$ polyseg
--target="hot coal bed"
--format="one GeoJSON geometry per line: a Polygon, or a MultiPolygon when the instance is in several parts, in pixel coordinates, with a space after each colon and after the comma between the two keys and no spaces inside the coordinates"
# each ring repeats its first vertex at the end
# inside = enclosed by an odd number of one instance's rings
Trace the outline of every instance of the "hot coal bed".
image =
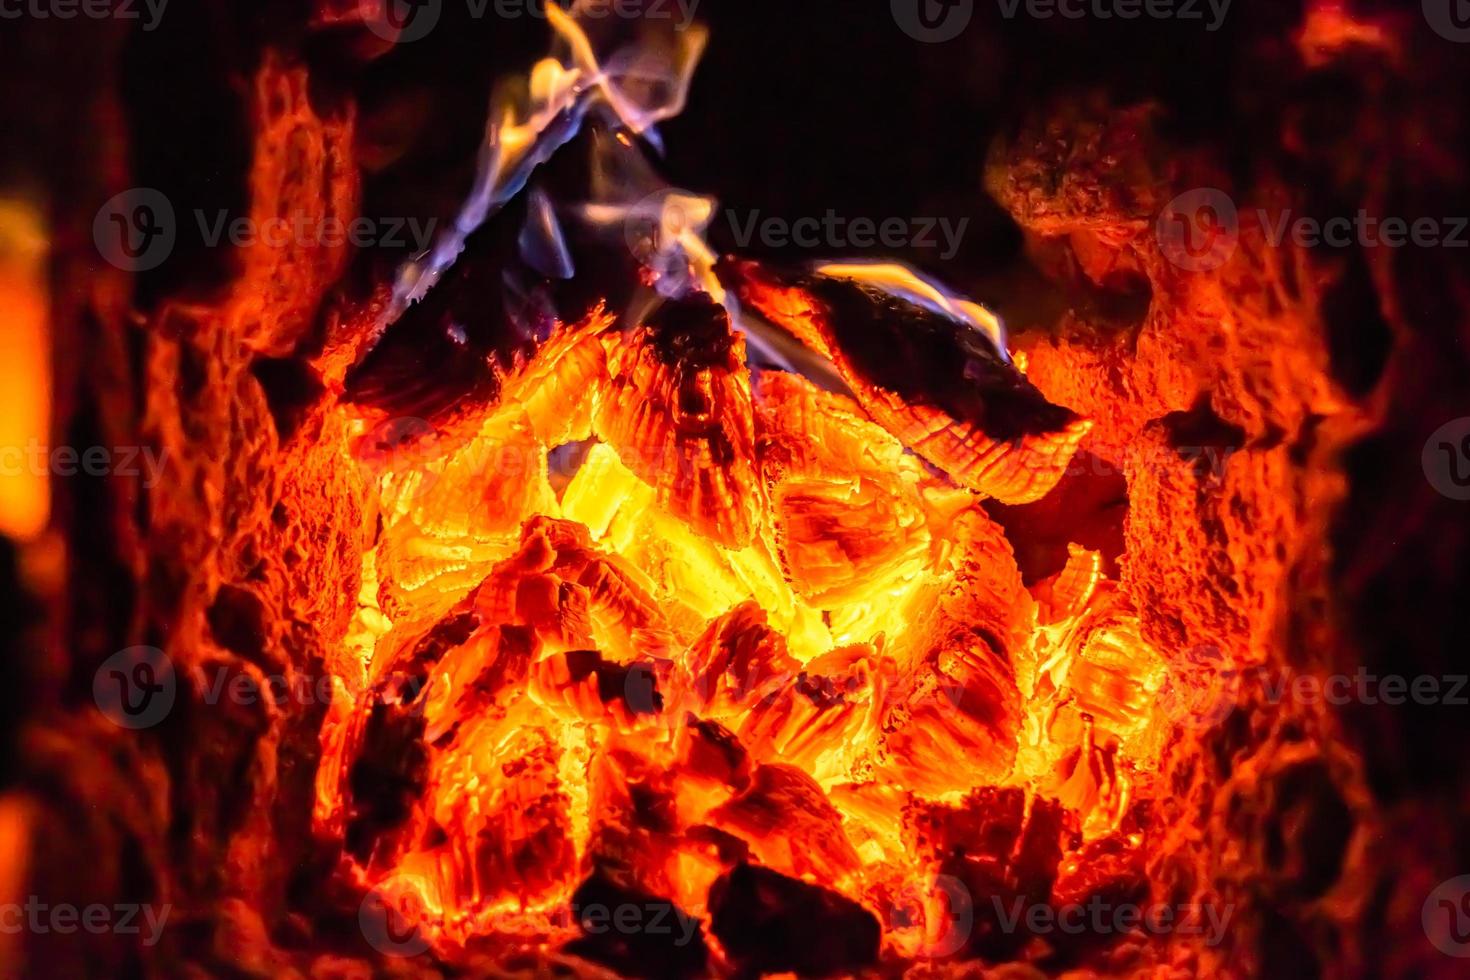
{"type": "Polygon", "coordinates": [[[921,0],[857,13],[849,4],[535,7],[518,16],[459,4],[319,0],[301,5],[200,3],[143,24],[24,20],[28,48],[5,78],[34,97],[4,111],[28,138],[10,163],[43,203],[47,271],[12,288],[48,294],[53,444],[134,447],[140,465],[51,476],[51,529],[9,549],[10,711],[0,952],[18,975],[401,977],[1110,976],[1451,976],[1470,948],[1463,745],[1464,484],[1454,426],[1466,403],[1467,283],[1450,239],[1303,236],[1343,215],[1387,221],[1464,214],[1464,49],[1434,14],[1369,3],[1241,3],[1212,20],[1044,17],[921,0]],[[61,928],[55,910],[106,909],[105,928],[61,928]]]}

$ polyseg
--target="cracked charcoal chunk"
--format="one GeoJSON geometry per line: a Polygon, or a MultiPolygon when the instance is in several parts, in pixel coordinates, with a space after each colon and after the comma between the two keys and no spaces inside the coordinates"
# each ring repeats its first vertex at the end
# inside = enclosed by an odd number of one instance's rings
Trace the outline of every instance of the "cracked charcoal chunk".
{"type": "Polygon", "coordinates": [[[771,504],[780,556],[790,583],[803,598],[819,608],[833,609],[866,599],[874,581],[912,575],[927,564],[931,540],[919,493],[923,467],[886,431],[862,415],[859,406],[849,398],[821,390],[799,375],[770,371],[762,374],[757,387],[759,444],[762,472],[771,488],[771,504]]]}
{"type": "Polygon", "coordinates": [[[856,870],[860,865],[859,857],[844,833],[842,817],[812,776],[792,765],[768,764],[757,767],[748,789],[708,814],[709,824],[745,839],[762,863],[798,875],[812,875],[824,881],[856,870]]]}
{"type": "Polygon", "coordinates": [[[861,970],[877,962],[881,929],[877,917],[860,905],[830,890],[797,880],[763,867],[742,863],[716,881],[710,891],[711,931],[741,970],[756,973],[794,972],[802,976],[822,977],[861,970]]]}
{"type": "Polygon", "coordinates": [[[713,621],[688,649],[687,665],[692,691],[700,708],[717,707],[724,713],[742,710],[774,699],[789,680],[800,672],[800,664],[789,654],[784,636],[769,626],[766,612],[755,601],[746,601],[734,607],[713,621]]]}

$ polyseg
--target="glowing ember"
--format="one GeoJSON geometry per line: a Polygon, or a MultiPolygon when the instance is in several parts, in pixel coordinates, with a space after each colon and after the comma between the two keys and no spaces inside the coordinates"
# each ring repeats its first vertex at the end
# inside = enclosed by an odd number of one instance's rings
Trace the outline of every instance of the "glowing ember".
{"type": "Polygon", "coordinates": [[[376,461],[384,527],[366,568],[382,583],[358,619],[371,703],[334,702],[317,819],[343,836],[363,884],[412,882],[414,917],[445,947],[492,935],[530,942],[569,940],[573,925],[559,915],[588,876],[667,901],[707,929],[713,955],[747,955],[721,946],[745,888],[850,917],[898,953],[913,956],[942,936],[949,849],[990,804],[975,795],[1008,785],[1054,798],[1043,831],[1019,809],[1009,832],[1037,834],[1038,873],[1055,877],[1062,850],[1119,832],[1133,785],[1155,762],[1157,735],[1141,685],[1154,663],[1125,610],[1096,604],[1105,590],[1096,556],[1078,550],[1064,575],[1028,594],[1004,536],[976,494],[923,465],[855,399],[820,390],[798,375],[768,371],[752,386],[741,341],[721,307],[697,296],[663,307],[640,328],[620,333],[604,315],[561,330],[511,378],[471,439],[376,461]],[[549,453],[567,442],[581,444],[580,465],[557,492],[549,481],[549,453]],[[776,878],[747,880],[745,867],[776,878]]]}
{"type": "MultiPolygon", "coordinates": [[[[663,186],[629,137],[678,108],[703,37],[606,60],[574,19],[547,8],[565,52],[532,72],[529,96],[492,118],[480,180],[453,235],[404,271],[395,309],[420,296],[458,255],[467,234],[576,128],[589,104],[607,105],[618,125],[594,144],[593,200],[576,210],[592,228],[621,227],[657,297],[620,315],[600,309],[498,360],[494,403],[461,412],[441,430],[360,407],[351,455],[377,489],[378,544],[364,559],[361,606],[337,670],[343,688],[373,695],[334,700],[324,731],[316,822],[344,842],[352,877],[447,952],[481,942],[558,945],[627,973],[702,975],[711,958],[746,971],[821,973],[862,970],[881,956],[1011,956],[1028,937],[992,922],[979,896],[1048,902],[1055,887],[1075,896],[1140,889],[1137,788],[1154,773],[1168,720],[1152,708],[1163,670],[1094,554],[1075,547],[1066,570],[1027,591],[1009,542],[985,502],[1034,502],[1059,482],[1091,423],[1043,398],[1012,361],[997,317],[897,264],[830,263],[805,276],[715,257],[701,237],[713,202],[663,186]],[[577,911],[591,902],[661,908],[686,927],[678,947],[585,929],[577,911]],[[782,367],[752,371],[746,341],[782,367]]],[[[528,264],[557,279],[577,272],[552,200],[534,189],[519,245],[528,264]]]]}

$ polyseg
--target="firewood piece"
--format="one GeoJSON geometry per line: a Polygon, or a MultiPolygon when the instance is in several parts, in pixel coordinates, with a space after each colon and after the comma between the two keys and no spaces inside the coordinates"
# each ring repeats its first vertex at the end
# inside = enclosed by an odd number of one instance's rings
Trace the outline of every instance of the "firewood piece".
{"type": "Polygon", "coordinates": [[[1031,502],[1045,495],[1059,480],[1092,423],[1049,401],[981,334],[949,318],[850,279],[778,273],[750,262],[725,260],[718,272],[746,305],[831,361],[866,413],[912,450],[942,468],[964,486],[1008,503],[1031,502]]]}
{"type": "MultiPolygon", "coordinates": [[[[516,263],[514,229],[506,223],[472,236],[459,260],[421,301],[411,305],[375,339],[371,347],[344,373],[344,400],[372,413],[423,418],[439,429],[453,426],[462,419],[475,417],[530,388],[516,380],[528,366],[535,365],[540,376],[546,367],[556,365],[560,376],[545,401],[553,405],[562,393],[588,394],[598,370],[595,362],[557,364],[568,353],[574,362],[582,362],[585,348],[577,349],[571,335],[604,329],[612,320],[596,307],[586,312],[577,325],[559,324],[549,315],[524,316],[514,287],[505,274],[516,263]]],[[[383,311],[356,303],[343,311],[346,319],[375,323],[383,311]]],[[[545,379],[539,376],[530,380],[535,387],[545,379]]]]}
{"type": "Polygon", "coordinates": [[[754,412],[742,336],[732,332],[726,310],[703,297],[662,306],[641,328],[613,343],[608,356],[609,384],[605,395],[598,399],[594,415],[594,432],[617,451],[623,463],[655,491],[660,504],[707,536],[732,549],[748,544],[761,516],[761,487],[756,475],[754,443],[754,412]]]}
{"type": "Polygon", "coordinates": [[[717,880],[710,890],[711,929],[733,961],[752,975],[789,972],[816,977],[855,972],[875,964],[879,952],[880,930],[878,919],[865,908],[833,891],[797,880],[763,867],[743,863],[717,880]]]}

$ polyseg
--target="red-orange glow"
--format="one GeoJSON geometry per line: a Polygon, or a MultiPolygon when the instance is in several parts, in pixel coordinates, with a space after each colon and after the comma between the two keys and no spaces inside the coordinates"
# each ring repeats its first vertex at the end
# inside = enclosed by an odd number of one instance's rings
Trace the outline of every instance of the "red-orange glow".
{"type": "Polygon", "coordinates": [[[45,527],[49,514],[49,487],[44,454],[49,452],[50,370],[47,328],[48,304],[44,261],[48,245],[40,216],[30,206],[18,201],[0,199],[0,389],[5,392],[5,411],[0,414],[0,533],[23,539],[33,537],[45,527]]]}
{"type": "Polygon", "coordinates": [[[947,835],[969,825],[981,793],[1046,794],[1069,809],[1045,812],[1090,840],[1117,835],[1134,787],[1157,762],[1156,726],[1146,698],[1157,660],[1102,575],[1099,555],[1076,548],[1066,572],[1027,591],[1006,538],[973,490],[922,463],[889,413],[780,371],[751,380],[741,339],[717,305],[683,301],[620,334],[602,313],[556,334],[505,382],[503,399],[466,435],[363,460],[377,481],[382,527],[378,548],[365,557],[362,608],[349,640],[362,680],[344,684],[325,727],[316,813],[319,829],[344,838],[362,885],[413,880],[410,914],[446,949],[488,934],[557,939],[571,892],[597,868],[706,917],[711,884],[739,860],[841,892],[879,917],[887,946],[906,956],[943,944],[945,897],[936,891],[947,835]],[[551,482],[547,453],[566,442],[586,444],[571,479],[551,482]],[[363,788],[376,779],[387,801],[363,788]]]}
{"type": "Polygon", "coordinates": [[[1400,54],[1400,45],[1396,36],[1385,28],[1366,19],[1357,18],[1347,10],[1344,0],[1319,0],[1306,14],[1296,36],[1296,41],[1304,61],[1311,67],[1319,67],[1329,62],[1343,49],[1356,45],[1380,49],[1396,57],[1400,54]]]}

